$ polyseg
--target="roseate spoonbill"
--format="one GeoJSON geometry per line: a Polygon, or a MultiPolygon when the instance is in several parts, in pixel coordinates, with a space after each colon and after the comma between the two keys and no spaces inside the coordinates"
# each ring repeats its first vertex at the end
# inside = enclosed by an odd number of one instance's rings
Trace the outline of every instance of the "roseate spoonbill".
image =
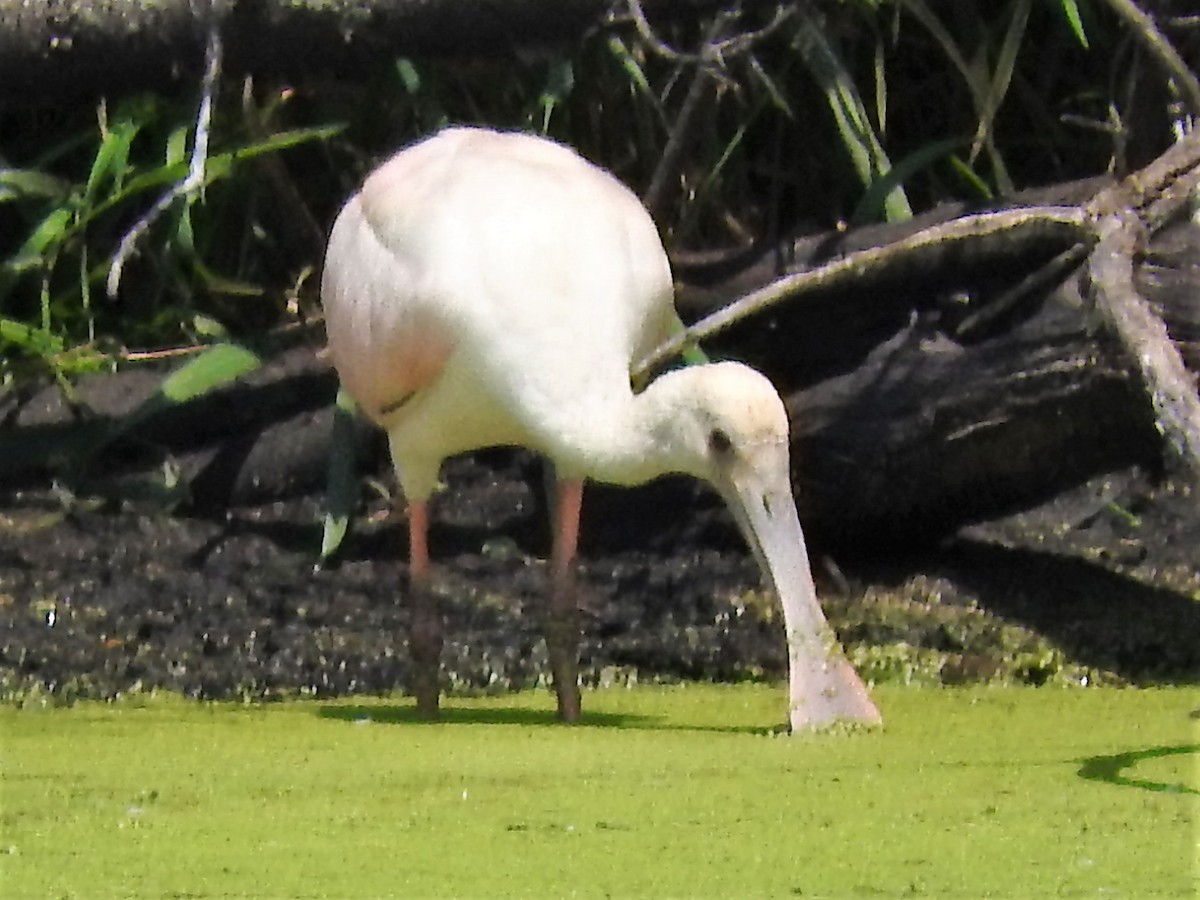
{"type": "Polygon", "coordinates": [[[437,715],[441,620],[430,588],[427,505],[445,457],[495,445],[524,445],[551,459],[557,478],[546,637],[560,719],[573,722],[579,715],[577,611],[572,578],[584,478],[631,486],[673,472],[706,480],[725,498],[782,604],[790,665],[789,721],[793,730],[816,727],[838,719],[877,722],[880,715],[832,635],[818,603],[790,485],[787,412],[767,378],[742,364],[723,362],[669,370],[636,394],[630,382],[631,367],[677,327],[670,267],[654,223],[635,195],[612,176],[556,142],[524,134],[456,126],[403,150],[372,172],[337,217],[329,242],[321,287],[330,353],[344,385],[367,415],[386,431],[397,476],[408,504],[413,615],[410,639],[418,710],[437,715]]]}

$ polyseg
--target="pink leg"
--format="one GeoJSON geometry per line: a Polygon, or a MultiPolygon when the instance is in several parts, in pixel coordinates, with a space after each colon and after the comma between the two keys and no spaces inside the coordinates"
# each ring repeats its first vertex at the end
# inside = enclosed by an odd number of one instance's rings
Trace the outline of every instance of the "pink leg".
{"type": "Polygon", "coordinates": [[[409,582],[411,597],[411,613],[409,643],[412,672],[411,686],[416,698],[418,714],[426,718],[437,718],[439,704],[439,670],[442,645],[442,620],[436,597],[432,588],[431,569],[428,548],[428,508],[426,502],[414,502],[409,505],[409,582]]]}
{"type": "Polygon", "coordinates": [[[583,486],[583,479],[564,479],[557,482],[553,548],[550,564],[551,590],[545,624],[547,647],[557,698],[559,720],[574,723],[579,718],[581,702],[578,680],[579,625],[575,590],[574,563],[578,539],[583,486]]]}

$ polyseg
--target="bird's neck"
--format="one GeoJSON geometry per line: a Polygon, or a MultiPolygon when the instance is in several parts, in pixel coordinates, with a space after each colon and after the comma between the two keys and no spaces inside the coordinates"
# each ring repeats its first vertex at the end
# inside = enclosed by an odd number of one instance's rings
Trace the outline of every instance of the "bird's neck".
{"type": "Polygon", "coordinates": [[[685,442],[678,428],[678,412],[686,401],[679,378],[672,372],[658,378],[639,394],[627,391],[605,397],[595,397],[593,402],[579,410],[577,439],[572,442],[579,451],[558,454],[560,467],[568,474],[617,485],[640,484],[670,473],[696,474],[687,463],[687,454],[683,449],[685,442]]]}

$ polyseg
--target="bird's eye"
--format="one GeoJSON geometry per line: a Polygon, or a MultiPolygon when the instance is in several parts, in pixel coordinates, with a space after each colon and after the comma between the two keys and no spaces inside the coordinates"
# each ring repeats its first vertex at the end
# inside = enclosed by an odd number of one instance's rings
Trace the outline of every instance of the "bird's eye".
{"type": "Polygon", "coordinates": [[[733,441],[727,432],[720,428],[715,428],[710,432],[708,441],[710,451],[713,456],[721,457],[728,456],[733,450],[733,441]]]}

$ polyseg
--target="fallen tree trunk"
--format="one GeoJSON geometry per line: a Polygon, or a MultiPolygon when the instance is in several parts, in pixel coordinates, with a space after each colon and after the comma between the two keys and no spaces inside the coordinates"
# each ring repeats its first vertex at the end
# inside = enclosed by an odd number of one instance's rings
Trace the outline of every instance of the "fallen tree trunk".
{"type": "MultiPolygon", "coordinates": [[[[806,262],[697,322],[642,364],[647,370],[689,341],[715,337],[729,348],[738,347],[784,384],[804,384],[802,370],[822,380],[796,399],[795,408],[822,410],[815,427],[800,421],[799,430],[822,432],[805,471],[816,486],[836,479],[860,515],[869,507],[883,511],[863,527],[885,527],[897,514],[904,526],[983,516],[1045,496],[1046,489],[1132,461],[1165,461],[1192,482],[1200,481],[1200,399],[1183,355],[1197,363],[1200,305],[1195,296],[1200,227],[1185,220],[1190,198],[1200,191],[1200,138],[1192,136],[1119,185],[1072,187],[1062,192],[1090,198],[1078,205],[1024,205],[896,226],[882,243],[838,252],[862,236],[801,241],[790,249],[806,262]],[[850,446],[878,448],[875,454],[854,453],[850,446]],[[1152,238],[1172,218],[1180,224],[1152,238]]],[[[837,524],[836,507],[822,515],[819,487],[813,514],[837,524]]]]}
{"type": "MultiPolygon", "coordinates": [[[[706,345],[764,368],[789,396],[794,422],[796,480],[801,508],[815,531],[832,537],[930,539],[966,523],[1032,504],[1099,473],[1139,464],[1161,468],[1164,453],[1144,384],[1144,362],[1103,323],[1111,317],[1092,304],[1088,269],[1077,246],[1093,217],[1084,211],[1109,189],[1092,184],[1063,187],[1054,205],[1033,216],[1020,209],[991,211],[939,221],[936,213],[914,224],[794,241],[791,254],[809,262],[782,280],[797,288],[774,305],[750,318],[724,325],[706,345]]],[[[242,384],[149,418],[91,460],[87,472],[161,483],[165,461],[191,489],[192,502],[201,509],[258,502],[321,487],[335,379],[310,346],[293,348],[242,384]]],[[[81,430],[103,433],[152,394],[161,374],[137,370],[85,380],[76,388],[80,403],[72,408],[54,387],[1,407],[0,483],[11,486],[71,471],[58,463],[81,430]]],[[[1200,358],[1200,226],[1181,218],[1180,181],[1200,168],[1194,159],[1165,181],[1140,218],[1157,229],[1129,264],[1137,296],[1179,343],[1166,348],[1196,365],[1200,358]]],[[[688,310],[764,275],[764,264],[751,265],[701,294],[684,295],[688,310]]]]}
{"type": "Polygon", "coordinates": [[[1041,316],[976,346],[956,344],[919,316],[874,350],[852,372],[822,381],[789,397],[796,428],[795,478],[800,506],[820,534],[841,539],[924,542],[936,538],[968,522],[990,518],[1035,504],[1095,475],[1137,464],[1159,469],[1162,458],[1151,415],[1134,375],[1112,343],[1096,339],[1081,312],[1064,306],[1062,296],[1054,296],[1041,316]]]}
{"type": "MultiPolygon", "coordinates": [[[[829,538],[932,539],[961,524],[1034,503],[1096,474],[1136,464],[1158,467],[1162,452],[1134,368],[1111,339],[1104,339],[1081,300],[1078,275],[1041,299],[1038,313],[982,342],[957,345],[938,330],[936,312],[912,315],[911,297],[859,297],[854,308],[834,298],[809,304],[801,326],[780,312],[772,328],[744,326],[724,338],[724,349],[751,358],[784,385],[797,385],[796,343],[779,336],[804,330],[804,345],[836,343],[833,332],[861,327],[860,338],[898,319],[900,326],[858,360],[843,360],[846,371],[789,391],[795,425],[796,481],[801,509],[815,531],[829,538]]],[[[198,508],[212,510],[322,489],[335,378],[308,346],[288,352],[242,384],[152,418],[109,447],[83,471],[58,466],[67,437],[89,427],[108,428],[152,393],[162,373],[138,370],[84,379],[76,390],[86,414],[81,419],[51,386],[19,404],[10,399],[0,464],[0,482],[11,487],[71,475],[83,490],[121,490],[139,495],[164,482],[164,462],[169,462],[198,508]]],[[[1163,234],[1153,248],[1155,263],[1140,270],[1142,288],[1176,332],[1200,336],[1200,226],[1184,225],[1163,234]]],[[[377,442],[374,462],[384,462],[377,442]]]]}

